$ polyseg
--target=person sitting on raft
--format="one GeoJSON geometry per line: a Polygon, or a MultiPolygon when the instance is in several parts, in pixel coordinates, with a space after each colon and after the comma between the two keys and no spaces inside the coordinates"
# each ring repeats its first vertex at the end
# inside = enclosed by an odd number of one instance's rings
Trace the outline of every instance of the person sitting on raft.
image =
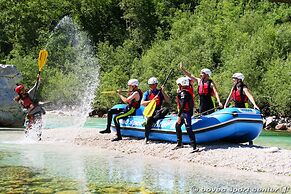
{"type": "Polygon", "coordinates": [[[157,121],[158,120],[163,118],[169,113],[169,109],[165,108],[167,107],[162,107],[164,100],[166,101],[164,102],[170,103],[170,99],[164,90],[163,86],[162,85],[161,89],[157,89],[158,81],[156,77],[151,77],[148,81],[148,82],[150,89],[144,93],[143,98],[141,102],[141,105],[147,106],[151,101],[155,99],[156,101],[156,106],[153,115],[147,118],[147,122],[145,124],[145,143],[147,143],[149,139],[149,137],[150,131],[152,127],[157,121]]]}
{"type": "Polygon", "coordinates": [[[227,99],[225,103],[224,109],[225,108],[226,108],[231,100],[234,102],[234,107],[241,108],[247,108],[248,106],[248,101],[250,100],[254,107],[254,108],[259,110],[259,108],[256,104],[253,96],[250,92],[247,87],[244,83],[243,81],[244,79],[244,75],[241,73],[236,73],[232,75],[233,82],[233,86],[227,99]]]}
{"type": "Polygon", "coordinates": [[[124,97],[122,94],[122,90],[118,90],[118,95],[123,102],[128,104],[128,106],[124,109],[111,109],[108,111],[107,124],[107,128],[99,133],[111,133],[110,126],[111,126],[112,118],[113,114],[117,114],[113,119],[115,126],[117,134],[117,137],[112,140],[113,141],[118,141],[122,139],[120,129],[120,125],[119,120],[135,114],[136,111],[140,106],[141,101],[143,93],[142,92],[138,87],[139,83],[137,79],[130,79],[128,82],[129,92],[128,97],[124,97]]]}
{"type": "Polygon", "coordinates": [[[41,140],[41,135],[42,119],[42,115],[45,114],[45,110],[41,107],[36,99],[36,94],[40,84],[40,76],[38,73],[37,78],[37,80],[34,86],[29,90],[28,90],[21,84],[17,84],[17,88],[16,86],[15,91],[18,95],[14,98],[14,101],[18,102],[23,108],[25,113],[26,111],[27,113],[25,123],[26,128],[25,129],[25,134],[26,134],[34,127],[38,127],[36,131],[37,131],[38,140],[41,140]]]}
{"type": "Polygon", "coordinates": [[[176,83],[177,83],[179,87],[178,92],[176,97],[176,101],[178,106],[178,116],[176,124],[177,144],[175,148],[173,148],[173,150],[178,149],[183,147],[182,142],[182,132],[181,128],[183,124],[185,124],[187,132],[189,136],[191,145],[193,149],[192,153],[193,152],[197,152],[200,150],[197,148],[195,134],[193,133],[192,128],[191,118],[193,114],[194,103],[193,96],[190,90],[192,89],[190,86],[188,77],[182,77],[178,79],[177,79],[176,83]]]}

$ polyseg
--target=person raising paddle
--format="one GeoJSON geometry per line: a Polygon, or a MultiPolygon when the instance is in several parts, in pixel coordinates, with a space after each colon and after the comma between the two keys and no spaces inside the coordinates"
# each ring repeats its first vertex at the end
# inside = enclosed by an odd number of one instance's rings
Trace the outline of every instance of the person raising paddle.
{"type": "Polygon", "coordinates": [[[37,80],[34,86],[29,90],[25,89],[24,85],[20,84],[17,84],[17,88],[16,86],[15,91],[18,95],[14,98],[14,101],[18,102],[23,108],[24,112],[27,112],[25,123],[26,128],[25,129],[25,134],[29,134],[28,133],[31,129],[35,128],[35,129],[37,133],[38,140],[41,140],[42,117],[43,114],[45,114],[45,110],[41,107],[36,99],[36,94],[40,84],[40,74],[37,75],[37,80]]]}
{"type": "Polygon", "coordinates": [[[156,105],[155,109],[153,113],[150,117],[148,117],[146,122],[145,123],[145,143],[148,143],[150,131],[152,127],[157,121],[158,120],[164,118],[169,112],[169,111],[166,107],[162,107],[164,101],[168,103],[170,103],[170,99],[166,92],[164,90],[164,86],[161,86],[161,89],[157,89],[158,81],[156,77],[151,77],[148,81],[149,87],[150,89],[145,92],[142,99],[141,104],[142,105],[146,106],[152,101],[150,100],[154,100],[156,101],[156,105]]]}

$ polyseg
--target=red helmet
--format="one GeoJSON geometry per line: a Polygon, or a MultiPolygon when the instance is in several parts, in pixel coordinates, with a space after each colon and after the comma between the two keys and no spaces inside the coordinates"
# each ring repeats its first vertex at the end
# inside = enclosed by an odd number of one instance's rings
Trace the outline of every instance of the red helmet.
{"type": "Polygon", "coordinates": [[[19,85],[15,88],[15,92],[19,94],[20,92],[24,87],[21,83],[20,85],[19,85]]]}

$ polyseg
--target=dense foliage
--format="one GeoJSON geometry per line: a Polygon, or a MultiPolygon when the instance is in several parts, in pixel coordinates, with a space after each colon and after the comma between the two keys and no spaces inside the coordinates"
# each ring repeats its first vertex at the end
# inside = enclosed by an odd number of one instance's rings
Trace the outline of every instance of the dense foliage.
{"type": "Polygon", "coordinates": [[[96,52],[100,69],[100,85],[96,91],[96,97],[93,106],[97,108],[108,108],[119,101],[116,95],[101,94],[101,91],[112,90],[119,88],[125,88],[127,80],[131,78],[139,78],[143,91],[147,89],[147,79],[154,75],[162,82],[170,68],[174,68],[174,74],[169,80],[166,87],[174,102],[176,88],[175,81],[182,74],[177,65],[181,61],[190,72],[199,77],[199,70],[205,67],[212,69],[214,80],[221,96],[225,101],[232,84],[231,75],[236,72],[241,72],[246,76],[245,80],[260,107],[269,103],[274,114],[291,116],[291,23],[291,4],[263,0],[259,1],[251,0],[118,0],[49,0],[45,1],[27,0],[20,1],[14,0],[9,1],[0,0],[0,6],[2,10],[0,14],[0,63],[15,64],[22,73],[26,84],[32,85],[37,71],[37,54],[39,50],[49,43],[49,60],[43,74],[43,86],[47,89],[41,91],[42,99],[63,102],[64,95],[67,99],[75,97],[67,90],[62,90],[77,82],[70,73],[71,60],[74,56],[71,42],[66,42],[60,32],[57,36],[50,37],[51,33],[57,24],[65,15],[69,15],[91,39],[96,52]]]}

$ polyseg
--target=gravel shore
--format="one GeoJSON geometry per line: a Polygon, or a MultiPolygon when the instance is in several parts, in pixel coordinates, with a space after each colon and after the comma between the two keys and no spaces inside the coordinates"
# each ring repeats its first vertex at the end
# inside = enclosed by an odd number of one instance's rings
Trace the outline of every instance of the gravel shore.
{"type": "Polygon", "coordinates": [[[287,150],[274,147],[248,146],[250,145],[219,143],[197,145],[203,151],[196,153],[191,153],[192,148],[188,145],[185,145],[183,149],[173,150],[172,149],[176,144],[171,143],[152,141],[148,144],[144,144],[143,139],[137,139],[125,137],[121,141],[115,142],[110,141],[115,137],[115,133],[107,134],[100,134],[98,129],[88,128],[77,129],[59,128],[57,129],[47,129],[43,131],[43,141],[54,141],[70,143],[80,145],[91,146],[97,148],[117,151],[126,154],[131,154],[142,155],[150,158],[153,157],[161,158],[178,161],[193,163],[207,166],[241,170],[285,176],[291,176],[291,150],[287,150]]]}

